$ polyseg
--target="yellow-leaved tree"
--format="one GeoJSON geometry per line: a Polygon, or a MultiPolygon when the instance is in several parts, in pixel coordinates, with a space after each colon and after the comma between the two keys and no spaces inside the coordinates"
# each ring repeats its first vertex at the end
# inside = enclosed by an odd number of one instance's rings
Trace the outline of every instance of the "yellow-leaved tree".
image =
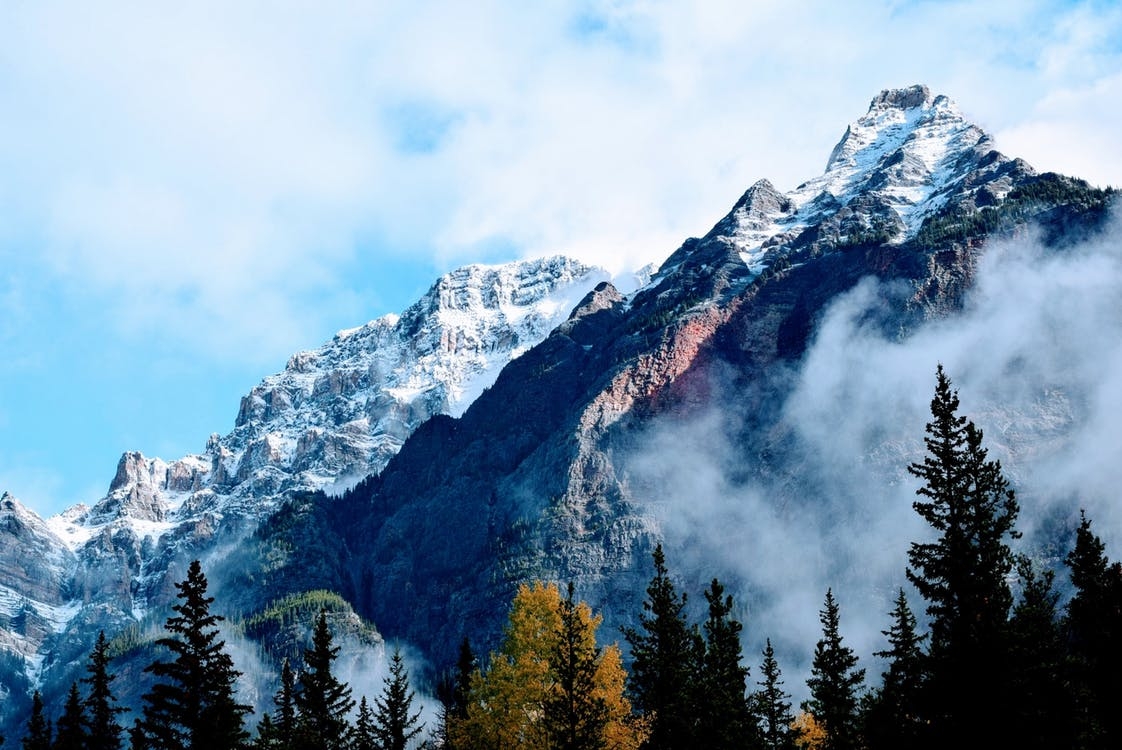
{"type": "Polygon", "coordinates": [[[614,644],[603,649],[596,645],[596,631],[602,618],[594,615],[586,603],[574,601],[572,585],[564,598],[555,583],[522,584],[514,599],[500,651],[491,653],[489,664],[473,674],[465,718],[452,722],[448,729],[454,747],[466,750],[543,750],[557,748],[598,747],[614,750],[635,750],[646,737],[645,724],[632,716],[631,705],[624,696],[625,675],[619,648],[614,644]]]}

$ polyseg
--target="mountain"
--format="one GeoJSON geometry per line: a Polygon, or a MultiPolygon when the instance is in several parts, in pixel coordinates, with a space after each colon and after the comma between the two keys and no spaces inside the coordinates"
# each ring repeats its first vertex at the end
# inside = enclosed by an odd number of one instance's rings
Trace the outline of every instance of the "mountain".
{"type": "MultiPolygon", "coordinates": [[[[0,643],[6,649],[0,679],[13,696],[39,681],[59,698],[99,627],[117,631],[157,621],[189,559],[203,557],[226,611],[251,620],[282,598],[330,589],[386,637],[413,644],[435,669],[451,662],[464,635],[482,652],[495,644],[516,585],[532,577],[575,582],[578,594],[604,615],[607,638],[639,613],[654,543],[666,542],[672,567],[690,592],[718,574],[752,613],[782,612],[804,567],[825,575],[863,564],[839,540],[881,530],[903,545],[911,528],[884,525],[903,517],[882,507],[898,498],[905,463],[921,449],[922,428],[902,435],[906,420],[871,422],[869,412],[904,413],[883,377],[879,402],[842,389],[840,401],[862,405],[827,435],[815,437],[812,386],[852,375],[830,370],[809,384],[824,340],[844,322],[872,338],[905,346],[945,323],[967,316],[991,246],[1014,237],[1039,243],[1052,257],[1106,229],[1115,194],[1005,156],[947,98],[915,86],[879,93],[833,149],[823,174],[785,193],[762,179],[704,237],[687,239],[638,290],[616,289],[604,273],[564,258],[453,272],[399,318],[389,317],[340,334],[317,351],[294,355],[283,373],[265,379],[243,401],[233,432],[210,440],[204,453],[169,462],[126,453],[105,499],[43,522],[6,495],[0,508],[0,643]],[[864,427],[863,453],[843,453],[849,424],[864,427]]],[[[1047,393],[1016,414],[990,403],[992,421],[1018,428],[1000,435],[1014,455],[1044,455],[1081,418],[1061,384],[1045,383],[1047,393]]],[[[879,612],[874,587],[888,587],[877,570],[864,590],[872,621],[879,612]]],[[[811,621],[823,593],[800,592],[811,621]]],[[[772,640],[794,644],[806,635],[788,621],[788,631],[772,640]]]]}
{"type": "Polygon", "coordinates": [[[161,614],[191,558],[215,554],[230,546],[295,493],[317,490],[338,492],[365,475],[379,471],[415,428],[434,414],[458,414],[495,379],[500,369],[546,336],[589,288],[607,278],[606,272],[568,258],[554,257],[499,266],[468,265],[441,278],[409,309],[339,333],[320,348],[292,355],[284,371],[266,378],[243,398],[233,430],[224,436],[212,435],[203,453],[169,461],[133,452],[122,455],[106,496],[90,506],[77,506],[44,521],[6,492],[0,502],[0,644],[5,662],[0,668],[1,689],[20,696],[29,685],[67,676],[88,651],[90,634],[101,628],[114,633],[161,614]]]}

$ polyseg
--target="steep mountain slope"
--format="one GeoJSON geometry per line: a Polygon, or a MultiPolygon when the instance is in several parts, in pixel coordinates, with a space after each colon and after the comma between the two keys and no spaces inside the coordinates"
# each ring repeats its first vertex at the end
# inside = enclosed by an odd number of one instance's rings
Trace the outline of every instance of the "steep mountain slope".
{"type": "MultiPolygon", "coordinates": [[[[806,471],[780,410],[793,385],[791,376],[828,304],[869,276],[894,282],[895,295],[871,324],[901,335],[959,308],[975,274],[983,240],[1040,222],[1047,227],[1090,231],[1104,220],[1109,195],[1071,179],[1035,173],[1027,164],[992,151],[989,137],[962,117],[948,100],[916,87],[880,94],[834,150],[824,175],[784,195],[762,180],[703,238],[689,240],[664,263],[650,284],[627,297],[602,283],[548,339],[505,368],[493,386],[458,419],[435,417],[415,432],[385,469],[339,501],[328,504],[309,497],[292,507],[278,534],[262,529],[258,555],[273,554],[291,524],[314,522],[332,548],[344,549],[320,575],[343,582],[344,593],[389,636],[426,644],[437,663],[448,662],[464,634],[483,646],[493,646],[514,587],[528,577],[575,581],[582,596],[605,614],[606,633],[634,620],[647,579],[650,548],[666,534],[659,489],[635,468],[633,457],[656,424],[672,430],[716,409],[730,421],[723,433],[734,446],[714,445],[708,451],[736,453],[732,482],[767,476],[775,505],[810,510],[826,490],[806,471]]],[[[732,575],[718,551],[686,533],[675,540],[684,580],[697,582],[716,572],[732,575]]],[[[302,548],[285,547],[287,567],[271,573],[270,584],[282,586],[311,562],[302,548]]],[[[707,450],[683,443],[680,450],[707,450]]]]}
{"type": "MultiPolygon", "coordinates": [[[[829,499],[839,491],[790,421],[804,359],[835,305],[875,278],[879,305],[862,312],[861,325],[899,340],[961,313],[990,238],[1028,235],[1035,226],[1052,249],[1100,231],[1114,195],[1001,155],[948,99],[918,86],[882,92],[846,131],[820,176],[786,193],[761,179],[707,235],[685,241],[638,291],[617,290],[601,272],[561,257],[493,269],[472,266],[445,277],[410,311],[341,334],[319,350],[294,355],[284,372],[267,378],[244,399],[233,432],[210,440],[204,453],[169,462],[126,453],[106,499],[44,522],[7,496],[0,503],[1,689],[22,696],[36,680],[59,697],[97,632],[157,621],[189,559],[202,556],[226,611],[254,618],[272,601],[314,590],[334,590],[387,637],[413,644],[437,667],[449,662],[465,634],[481,652],[494,644],[516,585],[530,577],[575,581],[579,594],[604,614],[608,639],[639,612],[654,542],[666,540],[687,589],[716,574],[754,607],[764,589],[759,578],[728,562],[738,544],[769,544],[762,531],[773,516],[814,518],[844,528],[829,499]],[[707,496],[728,491],[736,505],[715,540],[705,536],[707,496]],[[685,486],[687,502],[676,502],[667,485],[685,486]],[[748,487],[765,489],[766,501],[747,500],[748,487]],[[651,447],[665,437],[672,445],[652,459],[651,447]],[[710,461],[722,464],[718,483],[708,474],[710,461]]],[[[897,471],[908,450],[891,439],[877,447],[897,471]]]]}
{"type": "MultiPolygon", "coordinates": [[[[0,650],[6,654],[0,685],[19,696],[34,682],[61,679],[82,659],[100,627],[114,633],[159,613],[174,597],[174,588],[191,557],[220,555],[294,493],[316,490],[337,491],[381,468],[414,429],[434,414],[458,414],[494,380],[502,366],[544,338],[589,288],[607,277],[605,272],[567,258],[555,257],[500,266],[466,266],[439,279],[424,297],[399,316],[390,315],[341,333],[318,349],[294,354],[283,372],[267,377],[244,398],[232,432],[212,436],[203,453],[168,462],[133,451],[122,456],[106,496],[91,507],[79,506],[44,521],[5,493],[0,503],[0,650]]],[[[269,591],[256,590],[247,607],[259,609],[274,598],[269,591]]]]}

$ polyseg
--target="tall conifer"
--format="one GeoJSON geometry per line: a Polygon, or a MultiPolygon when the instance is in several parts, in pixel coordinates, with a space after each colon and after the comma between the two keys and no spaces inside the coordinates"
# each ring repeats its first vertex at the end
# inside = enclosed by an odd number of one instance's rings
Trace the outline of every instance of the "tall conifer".
{"type": "Polygon", "coordinates": [[[333,674],[333,664],[341,648],[333,645],[333,637],[327,622],[326,610],[321,610],[316,622],[313,638],[313,648],[305,650],[304,667],[299,676],[295,703],[298,710],[297,747],[303,750],[318,750],[343,746],[350,730],[348,715],[356,703],[351,696],[351,688],[333,674]]]}
{"type": "Polygon", "coordinates": [[[77,682],[73,682],[69,691],[63,714],[59,719],[56,726],[56,733],[52,746],[54,750],[84,750],[87,746],[86,742],[85,719],[82,702],[77,682]]]}
{"type": "Polygon", "coordinates": [[[90,750],[120,750],[122,729],[116,717],[127,709],[117,704],[117,699],[112,690],[112,683],[117,677],[109,671],[108,643],[104,631],[100,631],[94,647],[91,652],[87,666],[87,676],[82,679],[89,691],[84,703],[87,725],[87,743],[90,750]]]}
{"type": "Polygon", "coordinates": [[[175,584],[181,601],[172,608],[175,613],[166,620],[165,629],[170,635],[156,641],[175,656],[171,661],[157,660],[145,669],[158,679],[146,695],[142,728],[150,745],[161,750],[228,750],[241,747],[248,738],[243,717],[253,709],[237,702],[235,692],[238,675],[220,637],[218,625],[224,618],[209,611],[214,599],[207,595],[207,581],[198,561],[191,562],[185,581],[175,584]]]}
{"type": "Polygon", "coordinates": [[[672,750],[692,745],[695,714],[693,700],[694,677],[697,651],[695,638],[685,618],[686,594],[679,595],[670,578],[661,544],[653,552],[655,574],[647,588],[647,598],[639,615],[640,629],[626,627],[623,632],[631,648],[632,664],[629,680],[629,688],[635,707],[652,718],[649,737],[643,747],[650,750],[672,750]]]}
{"type": "Polygon", "coordinates": [[[715,577],[704,594],[708,605],[708,617],[703,625],[704,649],[697,686],[698,742],[708,748],[719,750],[736,748],[757,747],[760,741],[757,727],[751,716],[746,692],[749,669],[743,664],[741,638],[742,624],[732,616],[733,599],[715,577]]]}
{"type": "Polygon", "coordinates": [[[383,750],[404,750],[407,746],[423,729],[423,724],[419,723],[420,713],[412,710],[415,694],[411,689],[404,659],[399,649],[395,649],[391,658],[389,676],[384,686],[381,696],[375,699],[375,710],[373,720],[373,732],[377,747],[383,750]]]}
{"type": "Polygon", "coordinates": [[[913,507],[936,532],[935,541],[911,544],[906,575],[926,601],[931,630],[925,710],[932,743],[943,747],[971,742],[999,743],[1004,739],[1000,725],[992,720],[995,696],[1005,695],[1008,685],[1007,621],[1013,597],[1008,582],[1015,559],[1007,541],[1020,537],[1014,526],[1019,507],[998,462],[988,459],[981,430],[958,413],[959,400],[940,364],[935,393],[931,403],[932,420],[926,426],[927,453],[922,462],[909,465],[907,470],[922,481],[913,507]]]}
{"type": "Polygon", "coordinates": [[[810,699],[804,702],[803,707],[825,731],[825,743],[822,750],[849,750],[860,747],[858,714],[859,694],[864,682],[864,669],[856,669],[858,659],[852,649],[844,645],[840,630],[840,609],[828,588],[820,618],[823,628],[823,637],[816,645],[810,677],[807,682],[810,692],[810,699]]]}
{"type": "Polygon", "coordinates": [[[751,706],[761,733],[761,746],[767,750],[792,750],[795,746],[791,728],[795,718],[792,712],[791,696],[782,689],[783,682],[782,675],[770,638],[767,638],[761,668],[762,680],[757,683],[761,688],[753,693],[751,706]]]}

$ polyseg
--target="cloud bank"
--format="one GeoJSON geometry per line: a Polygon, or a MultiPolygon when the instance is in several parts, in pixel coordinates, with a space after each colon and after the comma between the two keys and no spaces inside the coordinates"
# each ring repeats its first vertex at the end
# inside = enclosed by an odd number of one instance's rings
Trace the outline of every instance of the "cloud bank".
{"type": "Polygon", "coordinates": [[[733,480],[752,473],[754,457],[737,451],[726,414],[709,416],[685,427],[659,426],[635,468],[646,486],[657,487],[665,532],[683,568],[707,564],[709,574],[740,580],[748,661],[757,666],[765,637],[786,655],[787,690],[801,696],[814,644],[822,633],[817,616],[828,586],[840,602],[843,636],[862,658],[875,685],[882,667],[870,654],[884,648],[893,595],[903,585],[918,615],[924,609],[904,577],[908,545],[932,534],[912,508],[917,482],[905,469],[909,462],[921,459],[937,364],[942,362],[961,398],[960,412],[981,427],[991,457],[999,459],[1021,502],[1018,527],[1026,534],[1017,548],[1040,555],[1058,567],[1058,582],[1068,581],[1061,559],[1067,549],[1047,551],[1040,544],[1086,509],[1112,560],[1122,559],[1122,510],[1116,501],[1122,470],[1115,425],[1122,406],[1122,223],[1116,214],[1103,235],[1073,248],[1047,251],[1032,235],[990,243],[962,313],[930,322],[902,340],[886,338],[881,327],[869,324],[897,290],[870,280],[861,283],[827,309],[813,341],[793,377],[776,432],[791,434],[793,480],[733,480]]]}

